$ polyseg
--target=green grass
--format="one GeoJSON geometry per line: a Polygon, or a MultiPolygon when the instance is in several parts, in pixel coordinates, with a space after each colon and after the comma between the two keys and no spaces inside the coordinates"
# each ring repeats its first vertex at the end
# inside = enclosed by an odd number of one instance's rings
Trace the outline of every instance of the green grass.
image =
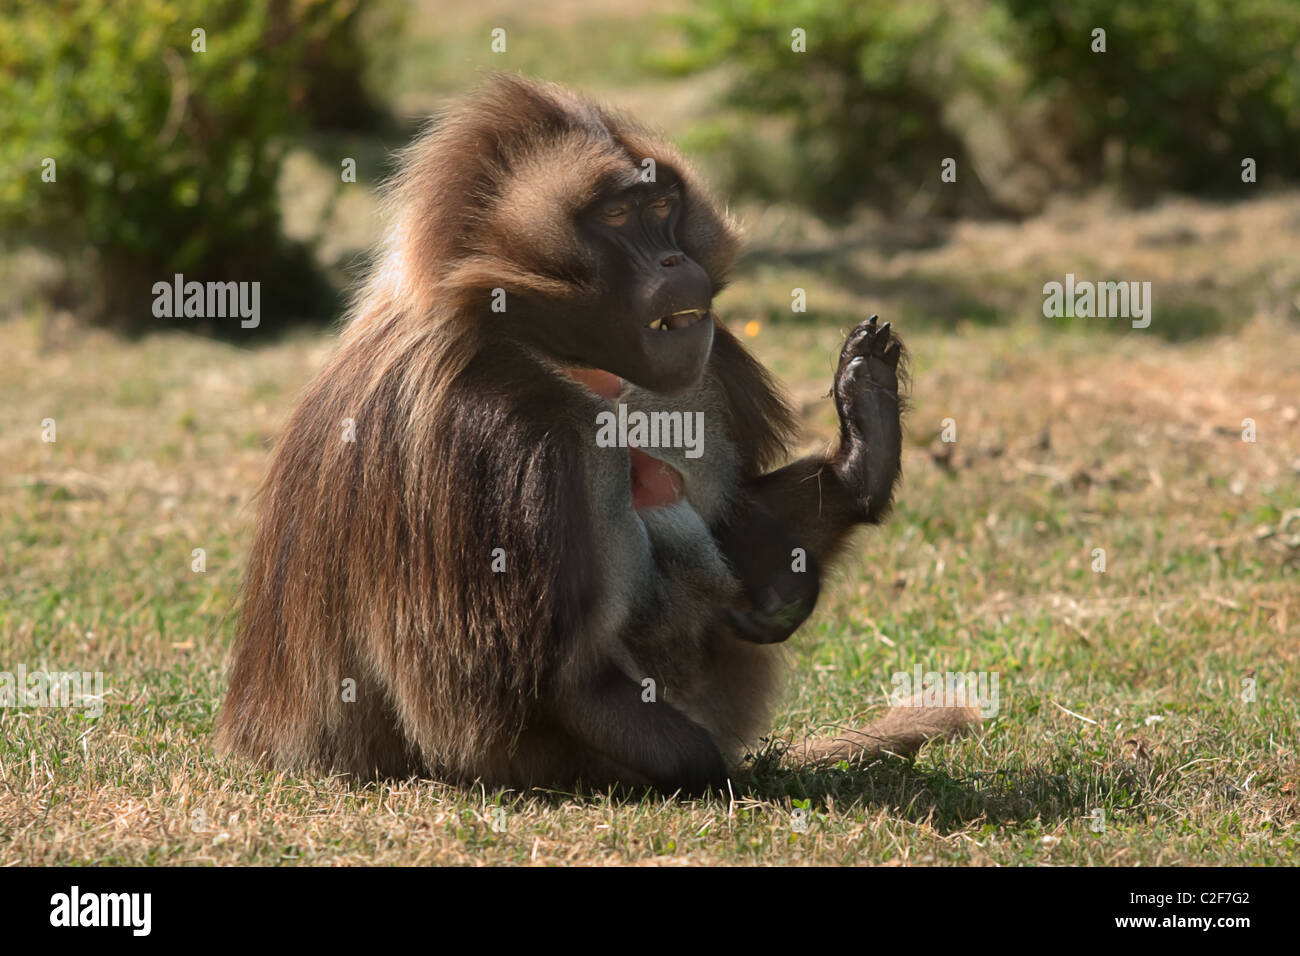
{"type": "MultiPolygon", "coordinates": [[[[874,311],[895,322],[911,349],[915,380],[902,487],[891,523],[861,535],[810,621],[790,640],[791,678],[768,745],[741,769],[732,798],[692,801],[455,789],[429,780],[361,786],[342,780],[272,774],[217,757],[211,743],[233,623],[229,616],[250,536],[251,504],[272,439],[332,344],[330,334],[295,333],[255,351],[177,333],[126,341],[75,328],[39,303],[0,328],[0,669],[103,671],[104,715],[94,720],[82,709],[0,708],[0,863],[484,863],[1259,864],[1300,862],[1300,587],[1300,299],[1300,232],[1295,193],[1229,206],[1177,200],[1126,213],[1102,195],[1063,202],[1024,224],[958,222],[927,235],[866,216],[834,229],[793,208],[740,206],[753,243],[719,309],[786,384],[805,421],[805,451],[834,436],[834,412],[825,396],[844,327],[874,311]],[[978,738],[929,745],[916,759],[815,772],[781,769],[778,742],[855,722],[884,706],[894,673],[924,669],[997,673],[1000,707],[978,738]],[[1155,314],[1149,331],[1101,319],[1061,326],[1041,318],[1042,283],[1066,274],[1153,281],[1155,314]],[[807,289],[809,312],[790,314],[792,288],[807,289]],[[944,418],[957,422],[955,447],[938,441],[944,418]],[[58,443],[41,442],[42,419],[57,420],[58,443]],[[1239,440],[1246,417],[1257,421],[1257,442],[1239,440]],[[1092,549],[1106,549],[1107,572],[1092,571],[1092,549]],[[206,550],[206,572],[191,571],[192,549],[206,550]]],[[[422,3],[399,44],[396,101],[412,110],[468,85],[477,67],[523,69],[585,85],[678,134],[708,109],[695,84],[645,78],[638,49],[663,51],[664,30],[612,3],[596,13],[567,2],[533,10],[492,0],[469,11],[422,3]],[[491,56],[488,29],[506,26],[513,58],[491,56]]],[[[296,235],[328,237],[319,251],[338,272],[374,234],[372,183],[383,174],[385,142],[304,142],[285,179],[286,218],[296,235]],[[336,155],[358,155],[362,183],[339,189],[336,155]]],[[[28,264],[0,261],[0,285],[20,279],[28,264]]]]}
{"type": "MultiPolygon", "coordinates": [[[[949,332],[903,329],[915,357],[914,406],[898,510],[886,527],[864,534],[811,621],[792,640],[793,675],[773,740],[852,722],[885,703],[892,673],[925,669],[997,672],[1000,708],[979,738],[929,747],[916,759],[814,773],[783,770],[767,749],[736,778],[734,800],[676,801],[458,790],[425,780],[373,786],[269,774],[217,758],[210,741],[232,621],[228,617],[249,533],[249,504],[271,437],[328,346],[328,335],[300,335],[252,353],[178,334],[126,343],[93,333],[43,352],[35,320],[0,325],[9,372],[0,388],[0,445],[7,465],[0,530],[0,660],[6,668],[104,671],[105,714],[96,721],[77,709],[0,709],[0,862],[201,862],[1196,863],[1297,862],[1297,778],[1297,536],[1282,518],[1300,504],[1294,468],[1300,449],[1296,329],[1258,316],[1236,337],[1179,345],[1128,335],[1060,334],[1030,320],[949,332]],[[936,462],[938,420],[956,417],[959,442],[944,468],[936,462]],[[1244,416],[1256,417],[1261,440],[1248,446],[1235,432],[1244,416]],[[40,443],[39,421],[57,418],[58,443],[40,443]],[[1091,571],[1093,547],[1107,549],[1107,573],[1091,571]],[[206,548],[207,572],[189,570],[194,547],[206,548]],[[493,832],[494,806],[505,808],[505,831],[493,832]],[[792,827],[796,807],[809,814],[803,833],[792,827]],[[1255,680],[1255,701],[1241,700],[1245,679],[1255,680]]],[[[839,330],[807,321],[764,326],[749,343],[801,396],[821,394],[839,330]]],[[[809,447],[830,437],[830,403],[815,397],[804,405],[809,447]]]]}

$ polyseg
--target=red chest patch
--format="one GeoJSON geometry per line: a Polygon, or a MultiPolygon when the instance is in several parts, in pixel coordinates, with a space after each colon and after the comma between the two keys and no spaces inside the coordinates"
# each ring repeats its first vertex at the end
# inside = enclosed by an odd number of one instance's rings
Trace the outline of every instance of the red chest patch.
{"type": "MultiPolygon", "coordinates": [[[[676,468],[636,448],[629,448],[630,466],[630,485],[634,507],[638,510],[674,504],[683,498],[684,479],[676,468]]],[[[621,378],[606,371],[594,369],[567,369],[566,374],[595,394],[604,398],[615,399],[620,395],[624,384],[621,378]]]]}

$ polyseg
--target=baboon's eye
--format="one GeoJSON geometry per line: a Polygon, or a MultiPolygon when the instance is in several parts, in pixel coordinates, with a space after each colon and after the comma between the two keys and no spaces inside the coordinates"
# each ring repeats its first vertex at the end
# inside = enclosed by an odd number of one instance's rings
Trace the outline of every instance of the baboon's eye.
{"type": "Polygon", "coordinates": [[[601,219],[607,224],[614,226],[620,226],[626,223],[629,215],[629,208],[627,204],[618,204],[605,207],[600,212],[601,219]]]}
{"type": "Polygon", "coordinates": [[[667,218],[671,211],[675,200],[674,196],[670,194],[665,194],[655,199],[650,205],[650,207],[658,218],[667,218]]]}

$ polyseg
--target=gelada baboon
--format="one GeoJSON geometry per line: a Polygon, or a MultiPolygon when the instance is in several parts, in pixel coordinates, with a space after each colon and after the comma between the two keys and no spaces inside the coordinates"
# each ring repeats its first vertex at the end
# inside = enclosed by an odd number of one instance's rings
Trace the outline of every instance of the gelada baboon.
{"type": "MultiPolygon", "coordinates": [[[[441,778],[509,786],[648,785],[666,792],[724,789],[732,764],[765,729],[783,663],[780,646],[814,607],[820,573],[855,525],[878,522],[889,507],[900,457],[899,344],[887,324],[865,321],[845,341],[833,385],[842,428],[837,452],[779,467],[796,423],[767,373],[715,317],[711,307],[737,252],[737,229],[680,153],[635,124],[553,86],[501,75],[452,111],[406,151],[390,196],[392,228],[333,356],[300,401],[273,455],[242,593],[237,640],[219,732],[224,748],[278,768],[441,778]],[[599,429],[640,412],[670,440],[600,441],[599,429]]],[[[834,759],[913,749],[926,737],[961,729],[970,711],[906,708],[892,711],[881,727],[793,747],[799,760],[834,759]]]]}

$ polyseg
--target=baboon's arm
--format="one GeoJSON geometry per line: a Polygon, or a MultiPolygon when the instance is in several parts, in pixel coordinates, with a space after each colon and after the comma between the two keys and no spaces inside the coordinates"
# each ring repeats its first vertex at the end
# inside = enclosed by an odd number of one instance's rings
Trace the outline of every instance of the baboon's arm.
{"type": "Polygon", "coordinates": [[[719,545],[746,587],[750,608],[727,613],[732,627],[740,636],[762,644],[785,640],[811,612],[819,593],[819,565],[829,563],[851,529],[863,523],[878,523],[888,512],[899,473],[902,439],[897,375],[903,349],[887,323],[879,327],[874,316],[850,333],[842,350],[833,388],[841,431],[839,447],[833,455],[807,457],[749,482],[727,526],[718,532],[719,545]],[[806,566],[801,569],[794,551],[800,548],[806,553],[806,566]]]}
{"type": "Polygon", "coordinates": [[[834,455],[807,457],[753,481],[748,488],[750,499],[769,511],[820,556],[830,556],[852,526],[863,523],[877,524],[888,512],[899,473],[902,441],[898,373],[902,350],[888,323],[878,326],[875,315],[850,333],[841,351],[833,392],[840,423],[840,444],[834,455]]]}

